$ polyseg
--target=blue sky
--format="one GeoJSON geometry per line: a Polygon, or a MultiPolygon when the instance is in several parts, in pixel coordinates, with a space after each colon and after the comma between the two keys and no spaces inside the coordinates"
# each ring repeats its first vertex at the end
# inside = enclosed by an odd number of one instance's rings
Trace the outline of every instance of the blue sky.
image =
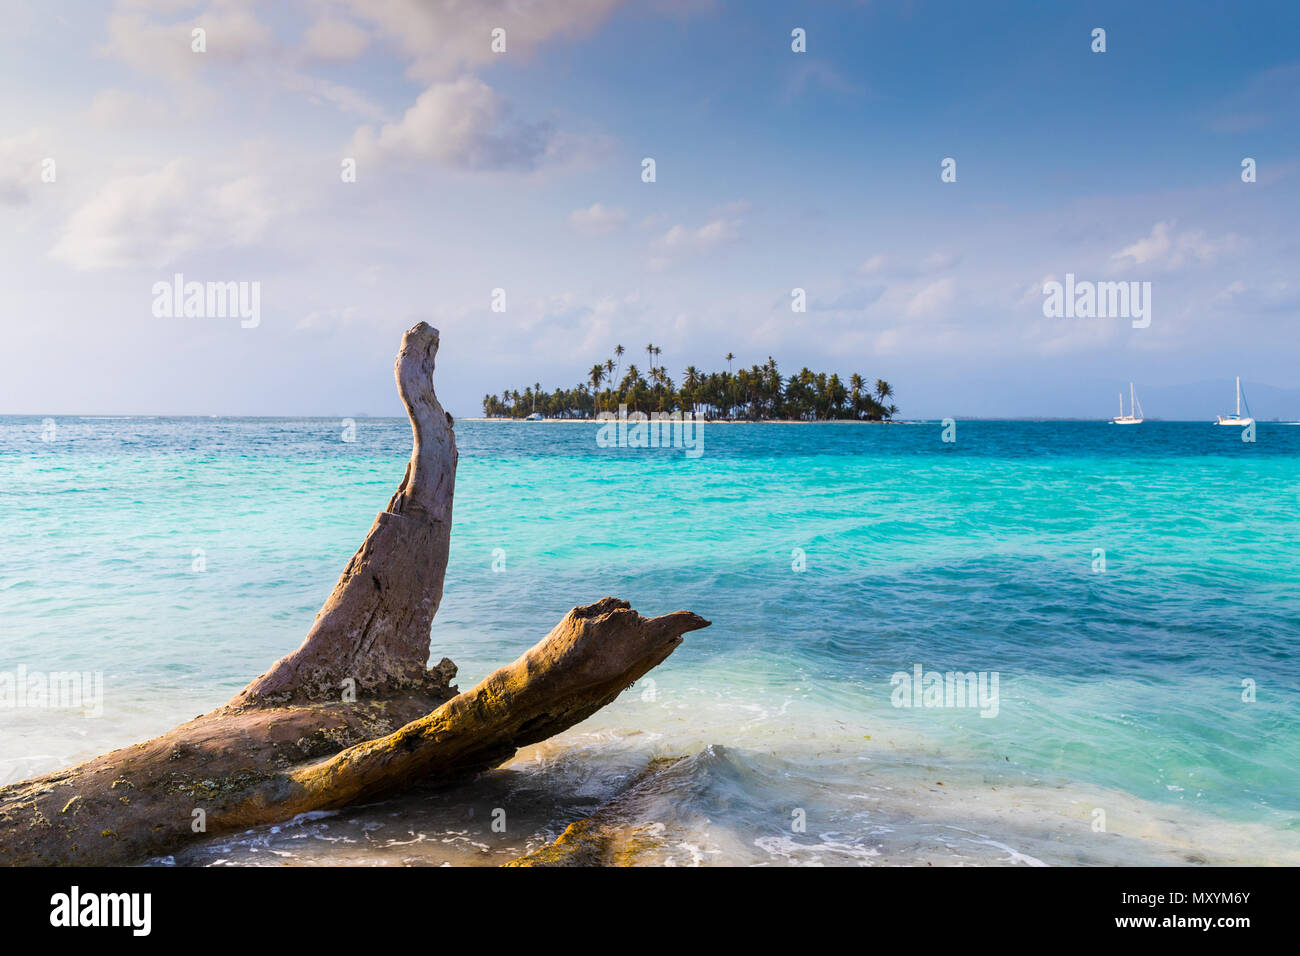
{"type": "MultiPolygon", "coordinates": [[[[402,330],[422,318],[443,330],[439,392],[453,414],[476,415],[482,394],[534,382],[571,385],[621,342],[635,358],[652,341],[675,378],[686,364],[723,368],[723,356],[888,378],[904,416],[1108,416],[1120,387],[1135,378],[1151,416],[1199,416],[1221,409],[1237,373],[1260,395],[1297,386],[1297,211],[1300,207],[1300,6],[1292,3],[856,3],[324,0],[273,3],[124,0],[115,4],[10,2],[0,48],[0,292],[0,414],[399,414],[389,369],[402,330]],[[1064,277],[1152,282],[1152,321],[1044,318],[1042,283],[1064,277]],[[262,323],[246,330],[234,318],[155,318],[151,287],[179,271],[189,280],[260,282],[262,323]],[[357,159],[357,183],[340,181],[342,158],[357,159]],[[944,157],[957,160],[957,182],[939,181],[944,157]],[[1258,181],[1241,182],[1242,158],[1257,160],[1258,181]],[[794,287],[807,290],[808,312],[790,311],[794,287]],[[657,182],[641,182],[642,158],[656,159],[657,182]],[[790,50],[794,27],[807,30],[807,53],[790,50]],[[207,52],[191,52],[193,27],[206,29],[207,52]],[[1106,53],[1090,51],[1093,28],[1106,29],[1106,53]],[[506,312],[490,311],[492,289],[506,289],[506,312]],[[491,51],[493,28],[506,29],[506,53],[491,51]],[[42,160],[53,158],[57,177],[42,182],[42,160]]],[[[1300,415],[1300,407],[1253,408],[1262,417],[1300,415]]]]}

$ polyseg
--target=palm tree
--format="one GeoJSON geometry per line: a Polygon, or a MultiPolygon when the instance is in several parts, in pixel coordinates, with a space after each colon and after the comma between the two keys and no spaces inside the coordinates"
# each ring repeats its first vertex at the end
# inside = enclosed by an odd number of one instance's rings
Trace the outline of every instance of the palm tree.
{"type": "MultiPolygon", "coordinates": [[[[690,405],[690,409],[694,409],[696,402],[695,398],[700,381],[700,376],[697,368],[693,365],[688,365],[684,371],[684,378],[682,390],[682,406],[690,405]]],[[[684,406],[683,411],[688,410],[684,406]]]]}
{"type": "Polygon", "coordinates": [[[827,394],[832,417],[836,419],[840,418],[848,395],[837,373],[832,373],[827,382],[827,394]]]}
{"type": "MultiPolygon", "coordinates": [[[[728,417],[731,417],[731,409],[733,409],[735,404],[734,397],[734,380],[729,381],[727,399],[728,397],[728,417]]],[[[734,354],[729,351],[725,357],[728,364],[728,377],[731,378],[732,362],[734,358],[734,354]]]]}
{"type": "Polygon", "coordinates": [[[640,371],[635,364],[629,364],[628,372],[624,376],[619,386],[620,390],[620,402],[627,404],[632,410],[638,410],[640,401],[644,396],[642,389],[643,381],[640,371]]]}
{"type": "Polygon", "coordinates": [[[606,394],[610,393],[613,384],[615,380],[615,363],[613,359],[607,359],[604,364],[603,367],[605,373],[603,377],[605,381],[609,383],[606,389],[606,394]]]}
{"type": "Polygon", "coordinates": [[[892,396],[893,392],[889,383],[882,379],[877,379],[875,385],[875,392],[878,399],[883,402],[885,398],[892,396]]]}

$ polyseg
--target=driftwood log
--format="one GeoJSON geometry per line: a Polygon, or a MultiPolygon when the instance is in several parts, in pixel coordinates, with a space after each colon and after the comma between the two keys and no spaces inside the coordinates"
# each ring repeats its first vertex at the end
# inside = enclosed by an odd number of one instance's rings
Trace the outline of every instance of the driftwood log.
{"type": "Polygon", "coordinates": [[[452,422],[437,400],[432,379],[440,335],[422,322],[405,333],[394,368],[398,389],[413,426],[413,451],[400,486],[347,566],[299,649],[279,660],[227,704],[147,742],[121,749],[70,768],[0,788],[0,863],[11,865],[109,865],[130,863],[165,854],[190,841],[382,795],[434,774],[451,779],[497,766],[525,746],[563,731],[605,705],[674,650],[687,632],[710,624],[687,610],[647,619],[613,597],[571,610],[537,645],[463,694],[449,683],[457,671],[450,659],[428,668],[431,623],[440,603],[448,554],[457,453],[452,422]]]}

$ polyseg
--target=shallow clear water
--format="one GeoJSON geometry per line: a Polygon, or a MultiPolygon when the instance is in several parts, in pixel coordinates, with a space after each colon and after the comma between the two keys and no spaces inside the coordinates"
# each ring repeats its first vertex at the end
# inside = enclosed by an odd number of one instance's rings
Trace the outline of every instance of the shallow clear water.
{"type": "MultiPolygon", "coordinates": [[[[611,707],[467,787],[424,789],[384,803],[188,849],[177,862],[501,862],[555,837],[571,822],[598,812],[630,860],[673,863],[1300,862],[1300,482],[1300,428],[1260,423],[1256,443],[1204,423],[959,422],[955,443],[941,442],[941,425],[707,425],[704,456],[691,460],[679,449],[600,449],[594,424],[461,422],[452,560],[433,636],[433,655],[453,657],[464,689],[532,644],[573,605],[616,594],[647,615],[688,607],[714,621],[611,707]],[[998,674],[996,717],[971,707],[894,707],[891,675],[914,668],[998,674]]],[[[0,670],[103,672],[103,712],[0,705],[0,782],[55,768],[154,734],[221,703],[295,645],[401,476],[411,437],[405,420],[359,420],[351,443],[336,420],[59,418],[47,443],[41,418],[0,418],[0,670]]]]}

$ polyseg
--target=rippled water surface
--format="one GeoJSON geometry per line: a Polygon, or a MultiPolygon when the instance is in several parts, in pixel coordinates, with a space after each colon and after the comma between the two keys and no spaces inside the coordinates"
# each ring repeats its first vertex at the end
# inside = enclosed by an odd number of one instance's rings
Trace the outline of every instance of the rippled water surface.
{"type": "MultiPolygon", "coordinates": [[[[252,832],[185,850],[176,863],[498,863],[536,849],[579,819],[593,818],[591,853],[607,863],[1069,863],[1300,862],[1300,428],[1260,423],[1256,442],[1203,423],[958,422],[955,443],[941,442],[941,425],[707,425],[702,458],[673,449],[600,449],[594,424],[458,422],[460,458],[447,593],[433,629],[433,652],[456,660],[463,689],[534,643],[573,605],[616,594],[647,615],[688,607],[714,621],[611,707],[466,787],[421,789],[384,803],[252,832]],[[891,674],[923,670],[997,673],[996,716],[974,707],[893,707],[891,674]]],[[[0,781],[49,770],[155,734],[221,703],[301,639],[341,570],[400,479],[411,436],[406,421],[358,419],[353,443],[334,419],[56,419],[52,439],[41,418],[0,418],[0,670],[103,672],[103,714],[0,706],[0,781]]]]}

